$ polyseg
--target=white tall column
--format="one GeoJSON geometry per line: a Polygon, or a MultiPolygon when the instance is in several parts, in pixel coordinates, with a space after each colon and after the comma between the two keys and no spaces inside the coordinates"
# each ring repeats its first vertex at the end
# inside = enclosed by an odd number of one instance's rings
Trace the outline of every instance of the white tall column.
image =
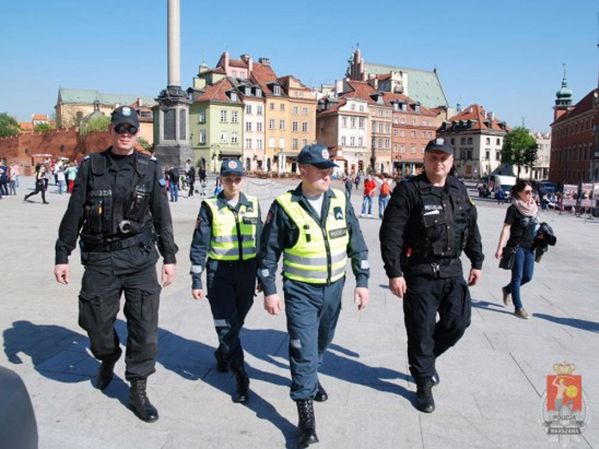
{"type": "Polygon", "coordinates": [[[168,73],[168,86],[181,86],[180,79],[180,0],[168,0],[168,73]]]}

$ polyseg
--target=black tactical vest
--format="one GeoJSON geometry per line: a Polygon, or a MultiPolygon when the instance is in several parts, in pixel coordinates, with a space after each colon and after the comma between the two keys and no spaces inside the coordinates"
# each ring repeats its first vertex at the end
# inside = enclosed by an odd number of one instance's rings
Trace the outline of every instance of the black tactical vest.
{"type": "Polygon", "coordinates": [[[118,240],[133,236],[145,230],[151,226],[151,218],[149,212],[149,207],[153,191],[155,170],[152,164],[154,163],[149,157],[136,152],[134,156],[134,168],[132,175],[131,186],[124,195],[114,195],[113,189],[114,175],[108,170],[109,159],[108,151],[91,155],[88,165],[88,192],[84,208],[84,221],[81,237],[84,242],[95,244],[99,244],[118,240]]]}

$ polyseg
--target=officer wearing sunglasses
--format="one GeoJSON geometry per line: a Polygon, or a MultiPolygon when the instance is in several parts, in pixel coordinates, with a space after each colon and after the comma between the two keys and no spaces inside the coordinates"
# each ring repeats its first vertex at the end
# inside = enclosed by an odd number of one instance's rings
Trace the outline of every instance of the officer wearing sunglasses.
{"type": "Polygon", "coordinates": [[[128,335],[125,362],[126,366],[125,377],[131,384],[129,399],[129,406],[142,421],[151,422],[158,419],[158,412],[148,399],[146,392],[146,380],[155,370],[159,297],[161,288],[158,282],[155,266],[158,259],[157,246],[163,258],[162,281],[164,286],[171,285],[175,276],[175,255],[178,249],[174,242],[171,216],[164,188],[165,183],[160,167],[154,158],[135,151],[139,123],[136,111],[128,106],[115,108],[111,116],[110,134],[112,145],[103,152],[86,156],[77,175],[67,210],[60,225],[57,243],[54,274],[58,283],[66,284],[70,282],[68,259],[79,237],[81,261],[85,267],[79,299],[79,322],[89,335],[92,353],[101,363],[95,381],[95,386],[103,391],[111,383],[114,367],[122,352],[114,324],[120,305],[121,292],[125,293],[124,313],[127,319],[128,335]]]}

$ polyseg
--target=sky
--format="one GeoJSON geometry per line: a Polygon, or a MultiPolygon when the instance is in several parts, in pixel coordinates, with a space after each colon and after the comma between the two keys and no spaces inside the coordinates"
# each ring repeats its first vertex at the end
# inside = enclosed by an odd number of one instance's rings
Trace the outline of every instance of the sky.
{"type": "MultiPolygon", "coordinates": [[[[348,59],[358,43],[364,59],[369,62],[428,70],[436,68],[450,106],[480,104],[511,126],[524,125],[534,131],[550,131],[556,90],[561,87],[564,62],[567,66],[567,79],[576,103],[597,85],[599,64],[599,3],[595,0],[506,0],[493,2],[432,0],[427,1],[381,0],[374,3],[336,0],[292,2],[264,0],[254,1],[181,0],[181,82],[184,89],[190,86],[202,61],[213,68],[224,50],[234,57],[248,52],[253,58],[268,57],[278,76],[293,74],[309,86],[316,87],[344,77],[348,59]]],[[[6,112],[22,121],[30,121],[32,113],[53,114],[59,87],[93,89],[105,93],[124,93],[136,95],[156,95],[167,85],[167,0],[108,0],[91,2],[78,0],[4,0],[0,13],[0,112],[6,112]]]]}

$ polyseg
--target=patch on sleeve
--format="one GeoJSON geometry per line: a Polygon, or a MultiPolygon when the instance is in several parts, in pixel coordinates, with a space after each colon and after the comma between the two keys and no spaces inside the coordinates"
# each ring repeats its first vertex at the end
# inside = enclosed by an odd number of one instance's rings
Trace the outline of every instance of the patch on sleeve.
{"type": "Polygon", "coordinates": [[[368,260],[361,260],[360,264],[360,268],[363,269],[370,269],[370,266],[368,260]]]}
{"type": "Polygon", "coordinates": [[[261,271],[261,275],[264,277],[268,277],[270,273],[269,270],[270,269],[262,269],[261,271]]]}
{"type": "Polygon", "coordinates": [[[166,185],[166,180],[164,178],[160,178],[158,181],[158,182],[161,187],[165,187],[166,185]]]}

